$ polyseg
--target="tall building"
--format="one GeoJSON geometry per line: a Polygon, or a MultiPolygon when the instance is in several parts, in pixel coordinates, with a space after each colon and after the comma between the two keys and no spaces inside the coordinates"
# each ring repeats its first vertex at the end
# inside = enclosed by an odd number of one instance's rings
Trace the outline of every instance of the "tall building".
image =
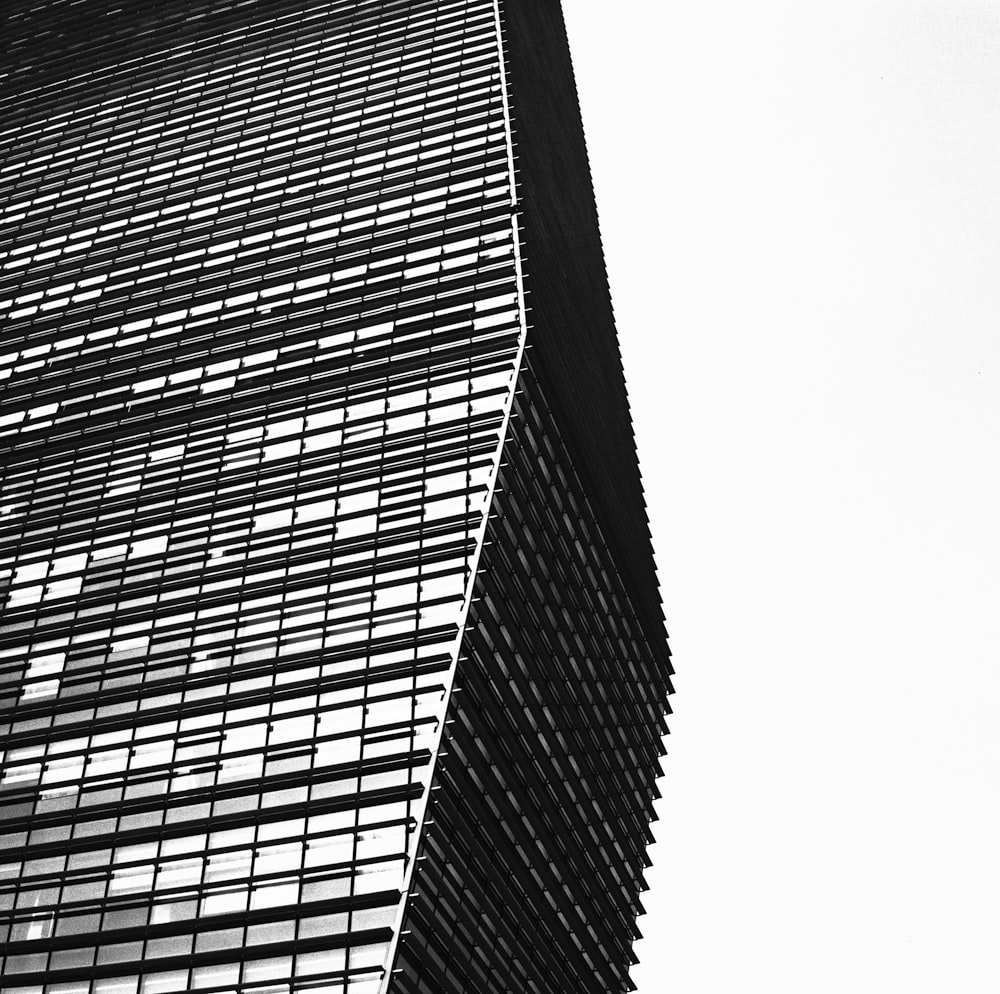
{"type": "Polygon", "coordinates": [[[0,926],[2,989],[10,994],[565,992],[626,991],[671,670],[567,44],[557,0],[7,0],[0,44],[0,319],[2,323],[0,729],[0,926]]]}

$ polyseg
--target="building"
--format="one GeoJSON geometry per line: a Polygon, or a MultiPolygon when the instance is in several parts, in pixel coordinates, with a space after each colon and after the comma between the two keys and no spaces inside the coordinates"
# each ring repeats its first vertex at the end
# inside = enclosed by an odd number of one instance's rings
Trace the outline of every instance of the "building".
{"type": "Polygon", "coordinates": [[[5,742],[0,790],[2,988],[13,994],[158,994],[162,992],[601,992],[626,990],[671,670],[566,38],[557,0],[157,0],[9,0],[2,15],[0,317],[3,323],[0,728],[5,742]]]}

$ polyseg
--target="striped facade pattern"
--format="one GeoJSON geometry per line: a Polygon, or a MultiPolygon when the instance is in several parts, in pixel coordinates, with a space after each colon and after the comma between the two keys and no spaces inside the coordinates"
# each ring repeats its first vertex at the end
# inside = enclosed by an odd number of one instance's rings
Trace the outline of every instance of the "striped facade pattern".
{"type": "Polygon", "coordinates": [[[644,634],[595,511],[578,476],[533,363],[522,366],[438,763],[428,820],[424,830],[392,990],[394,994],[449,992],[565,994],[626,991],[647,860],[646,852],[664,724],[663,703],[670,688],[669,671],[644,634]]]}
{"type": "Polygon", "coordinates": [[[204,32],[195,50],[183,49],[184,79],[160,82],[176,53],[169,47],[132,64],[96,68],[77,88],[103,98],[59,116],[38,111],[65,98],[61,85],[19,95],[5,140],[5,270],[4,533],[6,594],[2,652],[8,726],[2,782],[5,842],[22,857],[4,867],[9,932],[4,986],[102,992],[285,988],[361,992],[380,989],[430,776],[521,340],[509,150],[493,3],[375,5],[366,19],[345,3],[316,6],[328,25],[318,36],[301,11],[233,31],[204,32]]]}
{"type": "MultiPolygon", "coordinates": [[[[13,994],[305,994],[381,994],[392,990],[624,990],[658,746],[669,687],[668,664],[635,616],[593,511],[581,515],[593,583],[556,620],[540,621],[560,586],[490,581],[518,553],[497,530],[510,513],[504,465],[523,430],[530,327],[515,111],[503,4],[495,0],[162,1],[136,6],[105,0],[14,0],[4,11],[0,89],[0,901],[0,988],[13,994]],[[504,673],[507,722],[567,756],[534,777],[558,782],[572,766],[596,804],[569,811],[573,852],[535,884],[492,903],[472,888],[474,833],[446,813],[496,793],[536,803],[517,780],[457,776],[453,728],[477,724],[474,702],[504,673]],[[639,711],[605,713],[624,749],[612,775],[587,773],[587,743],[540,729],[514,703],[531,684],[543,710],[553,706],[525,666],[526,650],[604,695],[617,680],[639,711]],[[590,926],[579,886],[591,823],[631,841],[602,884],[620,896],[598,900],[590,926]],[[470,880],[464,899],[505,945],[457,932],[458,918],[427,902],[450,865],[470,880]],[[619,618],[587,651],[589,664],[558,648],[587,609],[619,618]],[[504,606],[506,629],[539,627],[516,660],[478,621],[488,599],[504,606]],[[514,971],[531,936],[500,921],[544,910],[550,953],[514,971]],[[620,765],[629,787],[622,811],[595,800],[617,782],[620,765]],[[438,968],[429,929],[456,963],[438,968]]],[[[535,460],[586,501],[568,452],[535,460]]],[[[496,815],[496,864],[509,858],[508,810],[496,815]]],[[[597,714],[591,690],[587,713],[565,710],[565,720],[590,726],[597,714]]],[[[562,826],[528,818],[536,839],[562,826]]],[[[542,541],[538,523],[524,525],[525,542],[542,541]]]]}

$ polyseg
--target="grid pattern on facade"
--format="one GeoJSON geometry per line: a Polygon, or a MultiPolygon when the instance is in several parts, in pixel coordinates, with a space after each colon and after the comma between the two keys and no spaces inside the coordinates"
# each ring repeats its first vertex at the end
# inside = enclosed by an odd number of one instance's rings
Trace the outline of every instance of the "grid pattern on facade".
{"type": "MultiPolygon", "coordinates": [[[[524,283],[529,305],[534,369],[546,392],[546,401],[560,420],[560,430],[611,551],[617,569],[651,644],[666,647],[666,636],[628,400],[604,258],[571,57],[559,0],[507,0],[504,5],[505,52],[509,61],[509,97],[516,126],[517,174],[521,234],[525,246],[524,283]]],[[[634,329],[636,333],[661,336],[664,332],[653,317],[648,327],[634,329]]],[[[617,151],[625,159],[632,153],[627,146],[617,151]]]]}
{"type": "Polygon", "coordinates": [[[30,994],[143,994],[188,990],[369,992],[381,989],[438,742],[522,339],[508,132],[494,3],[456,2],[258,5],[160,4],[120,27],[120,17],[71,70],[57,48],[47,64],[24,9],[8,17],[19,73],[5,83],[0,261],[4,393],[0,680],[3,732],[0,899],[3,989],[30,994]]]}
{"type": "Polygon", "coordinates": [[[401,994],[607,992],[625,992],[648,842],[670,670],[663,647],[649,644],[531,367],[522,370],[450,708],[410,901],[393,990],[401,994]]]}
{"type": "Polygon", "coordinates": [[[0,13],[0,682],[0,989],[18,994],[383,994],[626,990],[670,670],[573,79],[558,0],[9,0],[0,13]]]}

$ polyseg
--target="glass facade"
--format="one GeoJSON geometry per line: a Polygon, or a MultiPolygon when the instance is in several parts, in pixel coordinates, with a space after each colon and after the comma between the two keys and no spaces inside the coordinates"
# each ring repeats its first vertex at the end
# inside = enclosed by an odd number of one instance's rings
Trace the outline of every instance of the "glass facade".
{"type": "Polygon", "coordinates": [[[473,601],[470,609],[426,826],[423,832],[392,989],[395,994],[450,992],[563,994],[626,991],[648,844],[670,675],[654,643],[649,641],[616,568],[608,541],[556,425],[532,361],[522,366],[473,601]]]}
{"type": "MultiPolygon", "coordinates": [[[[502,917],[543,911],[561,978],[546,985],[527,967],[510,975],[511,990],[615,990],[625,983],[633,916],[670,670],[661,622],[642,607],[652,573],[636,582],[608,508],[632,500],[586,479],[586,467],[604,465],[591,424],[621,422],[621,411],[567,408],[571,387],[544,370],[588,322],[568,306],[552,335],[547,229],[539,228],[537,169],[517,139],[542,119],[517,81],[525,6],[488,0],[181,2],[121,6],[109,0],[14,0],[5,6],[0,83],[0,596],[0,737],[0,988],[13,994],[156,994],[180,991],[357,994],[402,990],[509,989],[481,982],[508,948],[531,941],[502,917]],[[568,803],[576,853],[531,891],[516,867],[510,907],[476,893],[474,855],[491,831],[511,838],[512,808],[568,803]],[[547,660],[559,657],[593,709],[619,684],[604,748],[616,759],[596,780],[584,772],[591,744],[537,724],[559,702],[547,660]],[[531,783],[580,782],[545,799],[509,772],[486,783],[456,730],[471,728],[521,742],[518,763],[538,759],[531,783]],[[436,919],[414,895],[439,891],[451,867],[453,897],[504,937],[487,959],[444,909],[436,919]],[[574,878],[604,845],[610,897],[589,911],[574,878]],[[555,649],[578,637],[583,612],[598,613],[600,636],[582,655],[555,649]],[[570,570],[532,584],[546,541],[570,570]],[[434,931],[468,967],[434,972],[434,931]],[[489,681],[504,684],[499,725],[484,704],[489,681]],[[491,795],[501,806],[462,828],[453,812],[488,811],[491,795]],[[539,509],[574,500],[549,521],[539,509]]],[[[542,844],[557,822],[532,817],[520,828],[542,844]]],[[[559,216],[561,192],[549,189],[545,216],[559,216]]]]}

